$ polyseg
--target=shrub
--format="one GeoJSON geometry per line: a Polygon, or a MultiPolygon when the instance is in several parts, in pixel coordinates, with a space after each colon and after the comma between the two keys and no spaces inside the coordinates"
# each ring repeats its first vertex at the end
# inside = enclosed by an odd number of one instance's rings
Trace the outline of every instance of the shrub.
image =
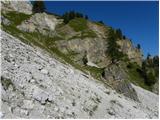
{"type": "Polygon", "coordinates": [[[150,86],[156,83],[156,79],[153,73],[154,72],[150,72],[147,74],[147,78],[145,80],[146,84],[150,86]]]}
{"type": "Polygon", "coordinates": [[[83,58],[82,59],[84,65],[87,65],[88,61],[87,57],[87,53],[85,51],[85,54],[83,58]]]}

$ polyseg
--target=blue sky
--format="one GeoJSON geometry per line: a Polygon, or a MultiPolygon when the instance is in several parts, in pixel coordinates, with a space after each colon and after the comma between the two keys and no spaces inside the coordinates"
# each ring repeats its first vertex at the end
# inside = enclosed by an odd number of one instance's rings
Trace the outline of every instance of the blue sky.
{"type": "Polygon", "coordinates": [[[132,40],[135,45],[139,43],[145,56],[149,53],[152,55],[158,55],[159,51],[159,33],[158,28],[159,26],[158,21],[159,23],[158,16],[158,2],[154,1],[140,1],[142,2],[134,1],[118,1],[120,2],[114,1],[69,1],[45,1],[45,6],[46,4],[47,11],[55,13],[61,15],[65,12],[67,11],[74,10],[88,15],[90,19],[94,21],[98,21],[102,20],[105,24],[113,27],[114,28],[120,28],[125,36],[130,39],[132,40]]]}

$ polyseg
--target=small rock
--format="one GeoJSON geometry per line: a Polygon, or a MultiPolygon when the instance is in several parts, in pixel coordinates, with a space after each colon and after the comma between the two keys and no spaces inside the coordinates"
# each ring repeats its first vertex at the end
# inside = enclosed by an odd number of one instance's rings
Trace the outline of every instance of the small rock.
{"type": "Polygon", "coordinates": [[[40,71],[44,74],[48,74],[48,70],[44,69],[43,69],[40,71]]]}
{"type": "Polygon", "coordinates": [[[30,82],[33,83],[36,81],[33,79],[31,79],[30,82]]]}
{"type": "Polygon", "coordinates": [[[49,95],[48,100],[50,102],[52,102],[54,98],[53,97],[52,95],[49,95]]]}
{"type": "Polygon", "coordinates": [[[113,115],[115,115],[115,111],[112,109],[108,109],[108,114],[113,115]]]}
{"type": "Polygon", "coordinates": [[[33,98],[38,101],[42,103],[40,104],[45,104],[48,98],[48,94],[46,93],[44,93],[46,92],[40,89],[41,88],[36,88],[33,93],[33,98]]]}
{"type": "Polygon", "coordinates": [[[53,109],[57,112],[59,109],[60,108],[56,107],[53,109]]]}
{"type": "Polygon", "coordinates": [[[110,94],[110,90],[108,89],[106,89],[105,93],[109,95],[110,94]]]}
{"type": "Polygon", "coordinates": [[[23,100],[23,104],[22,108],[28,109],[32,109],[34,105],[33,102],[34,101],[28,100],[23,100]]]}
{"type": "Polygon", "coordinates": [[[0,119],[4,117],[4,113],[0,112],[0,119]]]}
{"type": "Polygon", "coordinates": [[[29,115],[29,112],[27,110],[21,109],[20,113],[27,116],[29,115]]]}

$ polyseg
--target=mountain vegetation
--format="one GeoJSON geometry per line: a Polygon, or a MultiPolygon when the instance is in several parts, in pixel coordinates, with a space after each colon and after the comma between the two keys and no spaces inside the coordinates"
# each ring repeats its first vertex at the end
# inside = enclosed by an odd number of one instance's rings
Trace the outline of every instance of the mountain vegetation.
{"type": "Polygon", "coordinates": [[[115,31],[112,29],[110,29],[109,32],[107,40],[108,41],[107,54],[110,56],[112,63],[113,64],[118,61],[123,57],[123,53],[119,51],[120,47],[117,43],[117,40],[122,37],[122,34],[120,29],[119,29],[115,31]]]}
{"type": "Polygon", "coordinates": [[[46,10],[45,5],[43,1],[32,1],[33,7],[32,11],[35,13],[40,13],[45,12],[45,8],[46,10]]]}
{"type": "Polygon", "coordinates": [[[77,18],[83,18],[87,20],[88,18],[88,16],[86,15],[84,15],[81,13],[73,11],[68,11],[70,12],[67,12],[62,15],[62,19],[64,19],[64,23],[66,24],[71,20],[77,18]]]}

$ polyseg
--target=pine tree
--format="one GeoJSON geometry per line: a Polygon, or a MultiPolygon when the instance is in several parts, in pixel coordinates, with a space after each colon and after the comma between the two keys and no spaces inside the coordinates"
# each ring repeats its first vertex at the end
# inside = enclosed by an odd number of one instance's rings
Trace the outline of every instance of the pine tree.
{"type": "Polygon", "coordinates": [[[158,67],[159,65],[159,56],[155,56],[154,55],[153,60],[154,67],[158,67]]]}
{"type": "Polygon", "coordinates": [[[67,12],[61,17],[64,19],[64,23],[67,24],[69,21],[69,13],[67,12]]]}
{"type": "Polygon", "coordinates": [[[69,14],[69,20],[71,20],[75,18],[76,17],[76,13],[74,11],[70,11],[69,14]]]}
{"type": "Polygon", "coordinates": [[[45,12],[45,5],[43,1],[35,1],[34,0],[33,5],[32,11],[35,13],[40,13],[45,12]]]}
{"type": "Polygon", "coordinates": [[[102,21],[98,21],[98,23],[100,23],[104,25],[104,22],[102,21]]]}
{"type": "Polygon", "coordinates": [[[85,17],[86,21],[88,18],[88,16],[86,14],[85,17]]]}
{"type": "Polygon", "coordinates": [[[123,35],[123,39],[126,39],[126,37],[127,36],[123,35]]]}
{"type": "Polygon", "coordinates": [[[107,54],[110,56],[112,63],[116,63],[115,62],[120,60],[123,55],[123,53],[119,51],[120,46],[118,45],[116,41],[117,41],[117,38],[116,38],[114,30],[111,29],[109,32],[108,43],[107,54]]]}
{"type": "Polygon", "coordinates": [[[118,39],[122,39],[123,37],[121,29],[117,29],[116,31],[116,35],[118,39]]]}
{"type": "Polygon", "coordinates": [[[138,43],[136,48],[140,50],[141,48],[140,43],[139,45],[138,43]]]}

